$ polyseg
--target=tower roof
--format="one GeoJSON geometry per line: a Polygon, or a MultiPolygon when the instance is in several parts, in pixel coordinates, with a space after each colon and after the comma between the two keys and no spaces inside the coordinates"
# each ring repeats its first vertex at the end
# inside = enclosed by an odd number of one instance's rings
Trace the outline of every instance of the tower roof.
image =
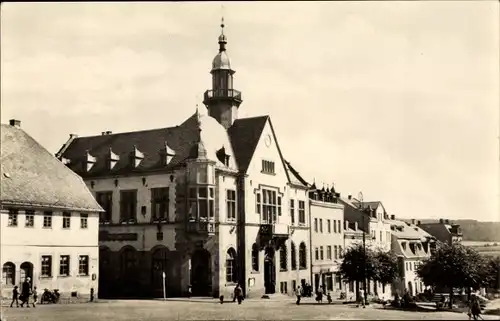
{"type": "Polygon", "coordinates": [[[212,71],[217,70],[231,70],[230,64],[230,60],[226,52],[227,37],[224,33],[224,29],[225,25],[224,22],[224,18],[222,18],[221,27],[221,34],[218,39],[219,47],[219,52],[214,58],[212,64],[212,71]]]}

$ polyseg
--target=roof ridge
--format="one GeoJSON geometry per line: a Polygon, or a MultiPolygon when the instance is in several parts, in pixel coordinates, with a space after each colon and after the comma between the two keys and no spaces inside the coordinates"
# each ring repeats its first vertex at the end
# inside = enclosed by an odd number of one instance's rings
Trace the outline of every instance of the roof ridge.
{"type": "Polygon", "coordinates": [[[89,138],[105,136],[125,135],[126,134],[139,133],[152,131],[156,131],[169,129],[179,127],[179,125],[177,125],[175,126],[165,127],[152,129],[140,130],[135,131],[131,131],[116,133],[112,133],[104,135],[100,135],[84,136],[80,136],[75,139],[85,138],[89,138]]]}

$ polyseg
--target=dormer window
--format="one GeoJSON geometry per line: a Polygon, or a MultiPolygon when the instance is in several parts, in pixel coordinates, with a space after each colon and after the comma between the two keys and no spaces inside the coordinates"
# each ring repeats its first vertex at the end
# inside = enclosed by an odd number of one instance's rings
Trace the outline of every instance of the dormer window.
{"type": "Polygon", "coordinates": [[[218,160],[226,166],[229,167],[229,165],[230,155],[227,154],[224,146],[216,152],[216,157],[217,155],[218,160]]]}
{"type": "Polygon", "coordinates": [[[113,152],[111,148],[109,150],[107,162],[108,162],[108,169],[111,170],[113,169],[119,160],[120,159],[118,155],[114,153],[113,152]]]}
{"type": "Polygon", "coordinates": [[[262,161],[262,173],[271,174],[275,174],[275,163],[271,161],[263,160],[262,161]]]}
{"type": "Polygon", "coordinates": [[[170,163],[175,155],[176,155],[176,152],[167,145],[167,142],[164,143],[164,147],[160,152],[161,158],[161,162],[162,166],[166,166],[166,165],[170,164],[170,163]]]}
{"type": "Polygon", "coordinates": [[[414,243],[410,243],[409,246],[412,253],[415,254],[416,253],[415,248],[415,244],[414,243]]]}
{"type": "Polygon", "coordinates": [[[138,150],[136,146],[134,144],[132,152],[130,154],[130,165],[135,168],[137,168],[140,164],[141,162],[144,158],[144,154],[138,150]]]}
{"type": "Polygon", "coordinates": [[[405,249],[406,251],[406,242],[402,242],[401,245],[404,251],[405,249]]]}
{"type": "Polygon", "coordinates": [[[84,161],[83,164],[83,169],[85,172],[89,172],[92,168],[96,162],[96,158],[94,157],[87,151],[85,155],[84,161]]]}

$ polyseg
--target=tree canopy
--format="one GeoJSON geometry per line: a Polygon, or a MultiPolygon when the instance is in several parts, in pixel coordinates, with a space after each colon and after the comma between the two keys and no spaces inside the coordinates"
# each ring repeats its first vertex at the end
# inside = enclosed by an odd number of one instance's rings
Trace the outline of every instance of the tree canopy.
{"type": "Polygon", "coordinates": [[[398,269],[398,263],[396,255],[392,251],[388,252],[381,251],[377,251],[374,256],[375,273],[374,274],[373,279],[383,284],[383,285],[392,283],[399,274],[398,269]]]}
{"type": "Polygon", "coordinates": [[[347,249],[346,248],[343,258],[342,262],[339,269],[343,279],[351,282],[355,281],[362,282],[364,274],[363,273],[363,263],[365,263],[366,273],[366,279],[373,279],[375,275],[376,267],[375,260],[375,256],[374,251],[367,247],[365,253],[362,244],[357,244],[347,249]],[[366,262],[365,259],[365,255],[366,253],[366,262]]]}
{"type": "Polygon", "coordinates": [[[437,247],[435,252],[417,268],[417,274],[423,281],[427,285],[451,288],[471,288],[476,290],[487,284],[487,280],[485,272],[487,262],[478,252],[471,248],[455,243],[451,246],[447,244],[441,243],[437,247]]]}

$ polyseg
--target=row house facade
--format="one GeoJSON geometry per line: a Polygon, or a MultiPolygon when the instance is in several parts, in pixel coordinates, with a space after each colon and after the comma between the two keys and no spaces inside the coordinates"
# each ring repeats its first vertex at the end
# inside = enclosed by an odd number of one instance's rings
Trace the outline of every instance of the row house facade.
{"type": "Polygon", "coordinates": [[[91,290],[98,293],[98,217],[102,209],[95,200],[81,178],[67,168],[30,136],[20,128],[20,120],[11,120],[9,124],[1,124],[1,162],[0,229],[0,262],[2,266],[1,293],[2,297],[11,297],[13,286],[20,286],[27,278],[31,278],[31,286],[36,286],[40,289],[59,289],[62,296],[71,296],[88,300],[91,290]]]}
{"type": "Polygon", "coordinates": [[[340,194],[335,192],[332,186],[331,190],[322,188],[320,191],[313,184],[309,193],[309,201],[311,220],[311,268],[313,289],[318,290],[321,286],[324,291],[330,292],[338,297],[343,288],[342,283],[342,279],[339,272],[344,244],[344,206],[338,202],[340,194]]]}
{"type": "Polygon", "coordinates": [[[66,165],[81,176],[105,211],[101,214],[99,238],[100,252],[101,297],[132,296],[162,296],[164,272],[167,296],[181,296],[187,294],[189,287],[195,296],[231,297],[236,284],[241,284],[246,297],[259,297],[280,292],[288,295],[299,284],[310,283],[310,219],[307,184],[295,175],[290,163],[283,158],[270,116],[238,118],[238,110],[242,101],[241,92],[233,88],[233,70],[226,50],[227,38],[222,31],[219,40],[219,52],[212,61],[212,88],[205,92],[203,102],[207,108],[207,113],[198,110],[179,126],[116,134],[104,131],[101,135],[86,137],[70,136],[57,155],[66,165]]]}
{"type": "Polygon", "coordinates": [[[415,220],[408,222],[397,220],[395,216],[391,216],[391,225],[392,249],[398,259],[398,265],[400,280],[394,283],[392,291],[402,296],[406,292],[413,296],[424,291],[425,287],[422,281],[418,276],[416,272],[419,265],[425,260],[429,258],[436,244],[436,238],[431,235],[417,225],[415,220]]]}

